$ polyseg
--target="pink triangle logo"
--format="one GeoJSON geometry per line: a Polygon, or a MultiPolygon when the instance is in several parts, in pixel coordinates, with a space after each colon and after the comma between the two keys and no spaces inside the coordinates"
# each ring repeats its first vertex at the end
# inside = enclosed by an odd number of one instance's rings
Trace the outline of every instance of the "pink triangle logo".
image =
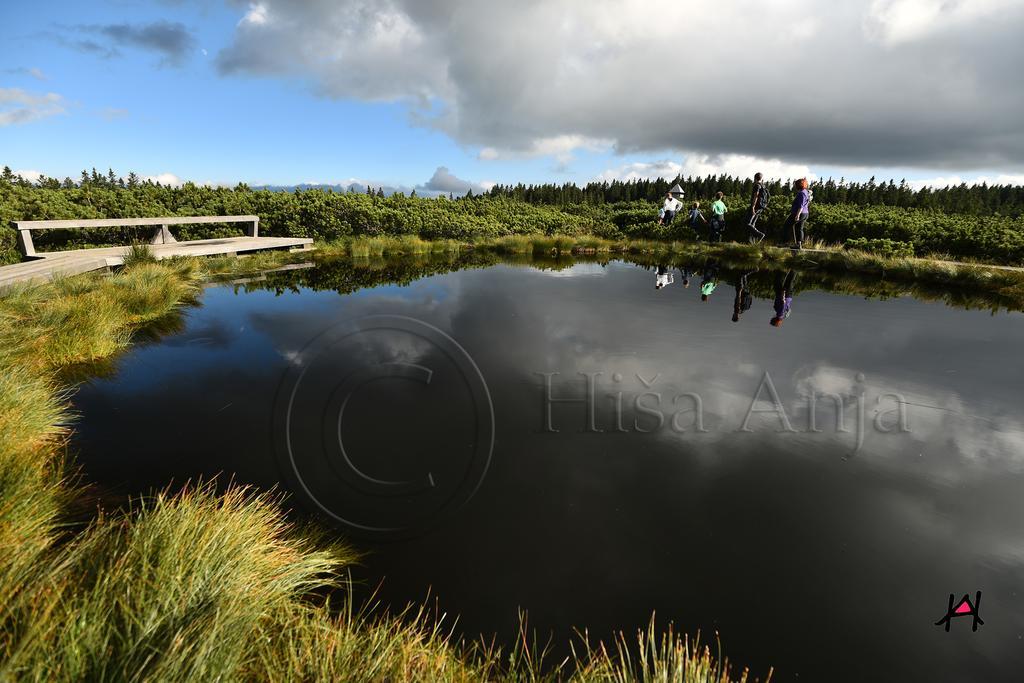
{"type": "Polygon", "coordinates": [[[979,614],[981,599],[981,591],[976,591],[975,598],[972,603],[968,594],[964,594],[954,609],[955,594],[949,594],[948,607],[945,616],[935,623],[936,626],[942,625],[948,633],[952,619],[963,617],[972,617],[972,631],[976,631],[978,626],[985,623],[979,614]]]}

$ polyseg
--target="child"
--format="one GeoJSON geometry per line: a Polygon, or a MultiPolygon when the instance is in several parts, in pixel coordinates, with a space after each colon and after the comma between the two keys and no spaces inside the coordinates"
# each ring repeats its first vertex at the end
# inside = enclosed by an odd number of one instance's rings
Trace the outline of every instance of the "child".
{"type": "Polygon", "coordinates": [[[724,192],[717,192],[715,201],[711,205],[712,212],[711,229],[711,241],[716,242],[720,241],[725,228],[725,215],[727,208],[723,201],[724,196],[724,192]]]}
{"type": "Polygon", "coordinates": [[[699,209],[699,202],[694,201],[691,205],[691,209],[689,213],[689,225],[697,233],[698,221],[702,221],[706,226],[707,221],[703,214],[699,209]]]}
{"type": "Polygon", "coordinates": [[[701,290],[701,302],[707,302],[710,296],[716,289],[718,282],[718,273],[719,267],[717,261],[706,261],[702,273],[702,281],[700,286],[701,290]]]}
{"type": "Polygon", "coordinates": [[[740,316],[752,307],[753,298],[747,283],[748,276],[756,271],[751,271],[740,276],[735,288],[734,308],[732,318],[732,322],[736,323],[740,321],[740,316]]]}

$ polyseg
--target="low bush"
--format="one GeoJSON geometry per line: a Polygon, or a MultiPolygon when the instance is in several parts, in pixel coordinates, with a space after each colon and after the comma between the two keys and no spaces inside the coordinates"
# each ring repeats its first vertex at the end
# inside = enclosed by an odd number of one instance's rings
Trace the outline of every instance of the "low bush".
{"type": "Polygon", "coordinates": [[[887,238],[877,239],[862,238],[847,238],[843,248],[859,250],[890,258],[899,257],[911,258],[915,255],[913,243],[909,242],[895,241],[887,238]]]}

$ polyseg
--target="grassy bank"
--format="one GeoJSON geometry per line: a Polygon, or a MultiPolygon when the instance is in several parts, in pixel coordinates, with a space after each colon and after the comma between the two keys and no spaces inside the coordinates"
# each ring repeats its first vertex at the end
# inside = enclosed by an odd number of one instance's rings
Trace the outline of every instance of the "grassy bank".
{"type": "Polygon", "coordinates": [[[672,632],[649,631],[604,645],[577,643],[572,661],[547,663],[525,634],[519,645],[506,652],[454,641],[434,618],[422,612],[391,615],[363,613],[347,601],[345,570],[356,559],[350,550],[313,529],[298,528],[284,518],[276,497],[236,488],[221,494],[201,485],[139,501],[129,510],[95,510],[68,460],[69,413],[67,380],[80,367],[115,357],[151,325],[173,326],[182,308],[195,300],[205,279],[284,262],[289,256],[272,255],[240,260],[148,262],[142,255],[115,276],[78,276],[44,285],[19,287],[0,293],[0,680],[247,680],[446,681],[567,679],[607,681],[656,680],[715,682],[737,680],[709,649],[672,632]]]}
{"type": "MultiPolygon", "coordinates": [[[[708,258],[718,259],[733,267],[770,269],[791,268],[836,278],[847,276],[859,278],[864,285],[900,285],[910,292],[933,299],[946,292],[960,299],[974,299],[980,307],[1024,310],[1024,270],[973,263],[951,263],[942,256],[931,258],[892,256],[810,242],[807,250],[798,252],[768,245],[648,240],[611,240],[590,236],[527,234],[475,240],[470,242],[450,240],[432,242],[409,236],[396,238],[392,237],[355,238],[319,244],[312,258],[320,262],[346,258],[358,260],[379,257],[441,257],[493,254],[508,258],[531,256],[562,258],[568,257],[625,258],[644,263],[697,264],[708,258]]],[[[288,255],[267,255],[241,268],[254,270],[296,258],[288,255]]],[[[231,260],[213,261],[216,268],[231,268],[231,260]]],[[[472,259],[462,258],[471,266],[472,259]]]]}

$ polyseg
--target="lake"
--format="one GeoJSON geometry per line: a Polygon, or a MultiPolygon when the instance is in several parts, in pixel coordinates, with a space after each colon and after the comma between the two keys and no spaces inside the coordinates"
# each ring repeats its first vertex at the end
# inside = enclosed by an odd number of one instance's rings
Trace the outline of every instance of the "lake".
{"type": "Polygon", "coordinates": [[[73,401],[80,415],[74,445],[87,481],[112,500],[213,477],[288,492],[297,515],[313,514],[369,554],[353,574],[359,593],[396,608],[427,599],[462,636],[513,639],[520,616],[561,654],[576,627],[598,638],[656,623],[714,640],[716,632],[729,659],[761,676],[773,665],[778,680],[1019,680],[1024,663],[1024,362],[1024,316],[895,295],[868,298],[812,272],[741,271],[710,262],[641,265],[619,261],[506,263],[485,260],[442,264],[328,264],[205,289],[200,306],[184,310],[177,327],[143,340],[80,388],[73,401]],[[977,602],[977,616],[953,617],[944,625],[951,593],[977,602]]]}

